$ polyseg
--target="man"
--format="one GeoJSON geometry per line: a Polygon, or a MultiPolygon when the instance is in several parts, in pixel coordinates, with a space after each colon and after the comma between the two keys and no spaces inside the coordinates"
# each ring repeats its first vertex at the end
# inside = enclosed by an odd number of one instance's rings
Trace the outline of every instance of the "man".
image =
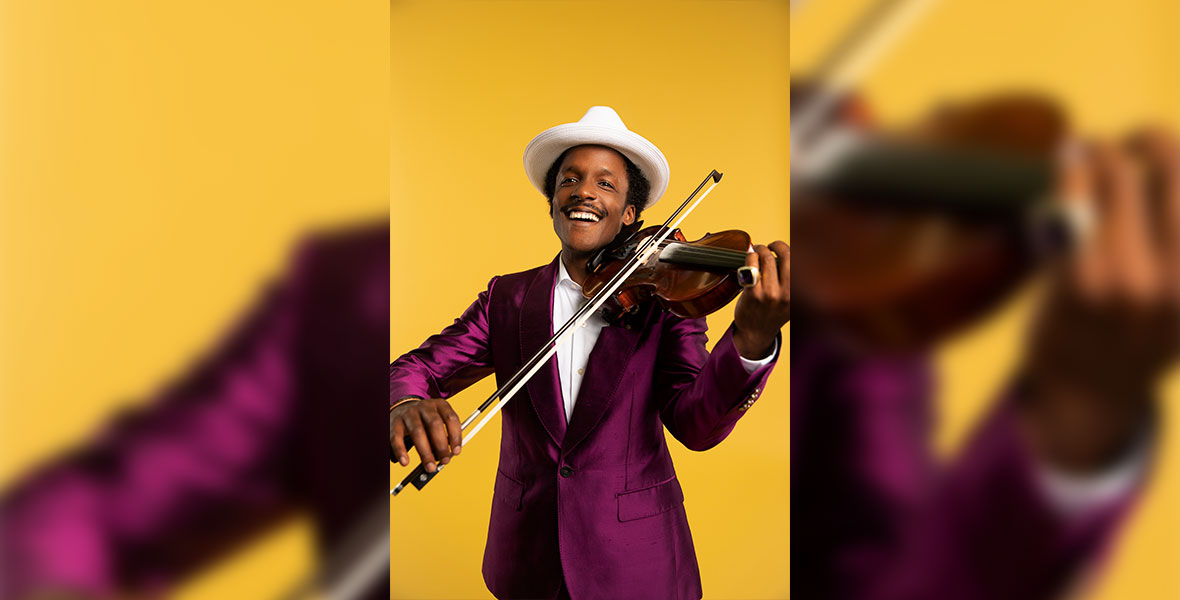
{"type": "MultiPolygon", "coordinates": [[[[701,598],[700,579],[679,485],[665,442],[664,427],[689,448],[703,451],[721,442],[759,395],[782,347],[780,331],[789,318],[789,249],[783,241],[755,247],[746,260],[762,274],[739,298],[733,323],[710,355],[705,348],[705,319],[684,320],[646,305],[628,326],[611,326],[597,316],[575,335],[503,411],[503,437],[483,572],[490,591],[500,598],[701,598]]],[[[593,106],[578,122],[560,125],[539,134],[525,149],[524,162],[531,183],[547,197],[561,252],[550,264],[524,272],[496,277],[455,323],[390,365],[390,439],[395,457],[403,466],[410,463],[402,438],[408,435],[431,473],[460,451],[460,419],[445,400],[491,372],[504,382],[585,302],[580,291],[588,259],[662,196],[670,173],[664,156],[651,142],[628,130],[613,109],[593,106]]]]}

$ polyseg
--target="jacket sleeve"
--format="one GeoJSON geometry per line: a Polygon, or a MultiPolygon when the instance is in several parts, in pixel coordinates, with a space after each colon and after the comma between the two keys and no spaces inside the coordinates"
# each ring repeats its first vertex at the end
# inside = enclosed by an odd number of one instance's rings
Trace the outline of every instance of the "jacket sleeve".
{"type": "Polygon", "coordinates": [[[389,406],[406,397],[435,398],[449,398],[493,372],[488,311],[490,297],[498,277],[490,281],[487,289],[453,323],[438,334],[430,336],[420,347],[403,355],[391,363],[389,371],[389,406]]]}
{"type": "Polygon", "coordinates": [[[140,409],[115,420],[84,446],[36,470],[6,492],[0,507],[0,598],[18,598],[51,590],[103,597],[127,590],[158,591],[282,515],[290,502],[290,480],[286,477],[296,368],[292,357],[299,299],[288,284],[267,296],[211,357],[140,409]]]}
{"type": "Polygon", "coordinates": [[[797,330],[793,348],[791,434],[793,543],[804,549],[794,566],[800,577],[791,582],[800,597],[821,597],[835,600],[1042,599],[1058,597],[1087,564],[1097,559],[1135,496],[1134,491],[1084,514],[1066,515],[1050,502],[1036,478],[1035,459],[1021,437],[1012,410],[1012,397],[1001,397],[965,447],[944,466],[937,463],[932,450],[934,373],[925,357],[855,355],[824,337],[797,330]]]}
{"type": "MultiPolygon", "coordinates": [[[[654,378],[654,393],[661,408],[661,419],[673,436],[690,449],[700,451],[713,447],[727,437],[738,421],[760,396],[777,359],[751,373],[747,371],[733,342],[733,325],[728,329],[710,353],[706,350],[707,328],[704,319],[683,319],[667,316],[661,337],[658,361],[654,378]]],[[[782,353],[781,333],[777,345],[777,352],[782,353]]]]}
{"type": "Polygon", "coordinates": [[[1078,584],[1106,551],[1116,529],[1135,502],[1141,481],[1112,498],[1078,513],[1068,513],[1053,503],[1037,477],[1035,457],[1020,433],[1012,401],[1004,397],[957,458],[947,467],[921,516],[912,523],[902,552],[870,598],[874,600],[932,599],[952,597],[970,600],[1005,598],[1016,600],[1035,600],[1060,597],[1078,584]]]}

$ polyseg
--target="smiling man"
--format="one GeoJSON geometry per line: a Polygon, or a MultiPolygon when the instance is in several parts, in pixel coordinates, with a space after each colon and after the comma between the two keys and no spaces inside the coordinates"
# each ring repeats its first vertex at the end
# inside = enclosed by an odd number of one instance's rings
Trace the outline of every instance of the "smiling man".
{"type": "MultiPolygon", "coordinates": [[[[782,347],[781,330],[790,317],[789,248],[781,241],[753,247],[746,260],[762,274],[739,297],[733,324],[708,353],[705,319],[681,319],[648,304],[623,327],[594,316],[503,410],[503,435],[483,572],[489,590],[498,598],[701,598],[700,577],[678,482],[665,441],[664,428],[688,448],[702,451],[721,443],[759,396],[782,347]]],[[[548,264],[525,272],[493,277],[486,291],[451,325],[390,365],[390,441],[395,459],[404,466],[410,464],[403,438],[408,435],[431,473],[460,452],[460,420],[446,399],[492,372],[501,385],[586,302],[581,289],[588,259],[662,196],[670,170],[664,156],[652,143],[627,129],[613,109],[594,106],[577,122],[556,126],[537,135],[525,149],[524,164],[531,183],[545,195],[562,252],[548,264]]]]}

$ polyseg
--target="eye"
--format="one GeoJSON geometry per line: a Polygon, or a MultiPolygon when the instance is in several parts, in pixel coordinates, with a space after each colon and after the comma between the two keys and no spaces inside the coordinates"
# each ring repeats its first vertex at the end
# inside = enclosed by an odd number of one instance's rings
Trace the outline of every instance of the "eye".
{"type": "Polygon", "coordinates": [[[568,177],[561,180],[561,184],[563,184],[563,185],[567,183],[576,182],[576,178],[572,177],[568,177]]]}
{"type": "Polygon", "coordinates": [[[599,183],[601,184],[602,186],[614,190],[614,186],[609,182],[607,181],[603,181],[599,183]]]}

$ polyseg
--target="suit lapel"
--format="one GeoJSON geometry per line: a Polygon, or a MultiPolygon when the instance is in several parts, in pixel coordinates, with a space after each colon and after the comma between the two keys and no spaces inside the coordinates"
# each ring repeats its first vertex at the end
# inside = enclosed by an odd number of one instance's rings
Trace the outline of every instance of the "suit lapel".
{"type": "Polygon", "coordinates": [[[619,384],[636,348],[646,321],[650,316],[650,305],[642,310],[646,312],[639,318],[628,321],[638,325],[626,328],[620,325],[611,325],[603,328],[588,360],[586,370],[563,444],[563,449],[568,453],[593,430],[613,401],[619,384]]]}
{"type": "MultiPolygon", "coordinates": [[[[557,272],[557,258],[547,266],[540,270],[529,286],[523,299],[520,323],[520,348],[522,365],[526,362],[552,338],[552,322],[553,290],[557,272]]],[[[544,427],[556,444],[560,446],[565,435],[566,427],[561,390],[558,379],[557,360],[555,355],[528,381],[525,389],[544,427]]]]}

